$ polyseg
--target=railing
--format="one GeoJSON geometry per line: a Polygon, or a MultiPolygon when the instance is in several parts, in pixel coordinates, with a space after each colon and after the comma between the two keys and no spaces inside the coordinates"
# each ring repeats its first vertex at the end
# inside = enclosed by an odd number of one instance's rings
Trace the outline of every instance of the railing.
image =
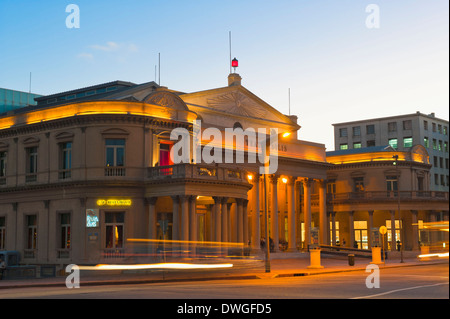
{"type": "Polygon", "coordinates": [[[125,250],[122,248],[118,249],[118,248],[114,249],[105,249],[103,252],[103,258],[108,259],[120,259],[125,257],[125,250]]]}
{"type": "Polygon", "coordinates": [[[106,166],[104,172],[105,176],[125,176],[126,170],[124,167],[110,166],[107,167],[106,166]]]}
{"type": "Polygon", "coordinates": [[[217,165],[201,164],[176,164],[176,165],[152,167],[148,168],[148,178],[153,180],[168,179],[189,178],[213,180],[245,181],[245,174],[238,168],[217,165]]]}
{"type": "Polygon", "coordinates": [[[71,169],[66,169],[68,170],[59,170],[58,173],[58,178],[61,179],[66,179],[71,178],[71,169]]]}
{"type": "MultiPolygon", "coordinates": [[[[360,192],[356,192],[338,193],[327,194],[327,201],[352,200],[360,200],[383,199],[393,199],[397,200],[399,195],[401,200],[425,199],[448,200],[449,197],[448,192],[428,191],[399,191],[401,192],[393,191],[364,191],[360,192]]],[[[312,201],[314,195],[311,195],[312,201]]]]}
{"type": "Polygon", "coordinates": [[[70,257],[71,253],[69,249],[58,249],[57,252],[57,258],[60,259],[70,259],[70,257]]]}

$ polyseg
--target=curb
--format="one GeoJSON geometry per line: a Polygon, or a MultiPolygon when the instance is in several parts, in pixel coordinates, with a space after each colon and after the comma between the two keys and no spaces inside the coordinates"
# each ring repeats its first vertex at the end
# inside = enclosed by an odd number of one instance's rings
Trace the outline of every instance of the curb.
{"type": "MultiPolygon", "coordinates": [[[[94,280],[94,279],[80,282],[80,286],[96,286],[115,285],[138,284],[158,284],[163,283],[186,282],[212,281],[215,280],[243,280],[264,279],[268,279],[292,277],[299,277],[346,272],[361,271],[365,271],[367,267],[358,267],[354,268],[326,269],[318,271],[303,271],[283,273],[284,272],[276,272],[256,274],[247,274],[231,276],[196,277],[192,278],[153,279],[133,279],[111,280],[94,280]]],[[[10,285],[0,286],[0,290],[9,289],[51,287],[65,287],[65,281],[61,282],[41,282],[25,283],[21,284],[13,283],[10,285]]],[[[380,269],[389,268],[411,267],[418,266],[424,266],[436,264],[448,264],[448,260],[442,260],[419,263],[411,263],[388,265],[379,265],[380,269]]]]}

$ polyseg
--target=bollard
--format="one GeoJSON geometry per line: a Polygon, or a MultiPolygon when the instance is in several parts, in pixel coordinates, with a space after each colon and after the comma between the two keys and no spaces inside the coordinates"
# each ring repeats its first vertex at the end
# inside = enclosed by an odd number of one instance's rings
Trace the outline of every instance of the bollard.
{"type": "Polygon", "coordinates": [[[372,247],[372,260],[371,264],[384,264],[381,259],[381,247],[372,247]]]}
{"type": "Polygon", "coordinates": [[[353,254],[349,254],[348,257],[348,263],[350,266],[354,266],[355,262],[355,255],[353,254]]]}
{"type": "Polygon", "coordinates": [[[309,266],[306,268],[313,269],[321,269],[325,267],[321,266],[320,255],[321,250],[319,249],[310,249],[310,266],[309,266]]]}

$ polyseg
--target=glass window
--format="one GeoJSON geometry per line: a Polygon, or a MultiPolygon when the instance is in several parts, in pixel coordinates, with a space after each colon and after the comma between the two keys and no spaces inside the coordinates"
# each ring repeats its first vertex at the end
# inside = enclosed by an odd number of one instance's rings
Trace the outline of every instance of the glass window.
{"type": "Polygon", "coordinates": [[[60,215],[60,221],[61,239],[60,248],[63,249],[69,249],[71,246],[71,232],[70,213],[64,213],[60,215]]]}
{"type": "Polygon", "coordinates": [[[403,121],[403,130],[411,130],[412,128],[412,120],[407,120],[403,121]]]}
{"type": "Polygon", "coordinates": [[[424,120],[423,125],[424,123],[424,130],[428,130],[428,121],[424,120]]]}
{"type": "Polygon", "coordinates": [[[433,139],[433,150],[437,150],[437,140],[435,139],[433,139]]]}
{"type": "Polygon", "coordinates": [[[405,137],[403,140],[403,147],[408,148],[408,147],[412,147],[413,145],[413,138],[411,137],[405,137]]]}
{"type": "Polygon", "coordinates": [[[375,134],[375,127],[372,123],[372,125],[367,125],[366,128],[366,133],[369,134],[375,134]]]}
{"type": "Polygon", "coordinates": [[[0,152],[0,177],[5,177],[6,175],[6,167],[7,153],[5,152],[0,152]]]}
{"type": "Polygon", "coordinates": [[[71,176],[71,172],[68,170],[71,170],[72,162],[72,144],[71,142],[67,142],[65,143],[61,143],[60,146],[60,170],[63,170],[63,172],[60,172],[60,178],[68,178],[71,176]]]}
{"type": "Polygon", "coordinates": [[[27,159],[27,164],[26,173],[29,174],[33,174],[37,173],[37,147],[30,147],[26,149],[27,159]]]}
{"type": "Polygon", "coordinates": [[[386,176],[386,180],[387,190],[389,192],[393,191],[397,191],[398,190],[398,186],[397,177],[395,176],[386,176]]]}
{"type": "Polygon", "coordinates": [[[348,144],[340,144],[340,150],[347,150],[348,148],[348,144]]]}
{"type": "Polygon", "coordinates": [[[356,149],[363,147],[361,146],[361,142],[357,142],[353,144],[353,148],[356,149]]]}
{"type": "Polygon", "coordinates": [[[367,143],[367,147],[371,147],[376,146],[375,140],[368,140],[367,143]]]}
{"type": "Polygon", "coordinates": [[[441,151],[443,150],[442,143],[442,142],[440,139],[438,142],[438,150],[441,151]]]}
{"type": "Polygon", "coordinates": [[[398,143],[397,145],[398,141],[397,143],[397,138],[391,138],[393,139],[389,139],[389,144],[392,148],[397,149],[398,143]]]}
{"type": "Polygon", "coordinates": [[[354,191],[357,192],[363,192],[364,190],[364,178],[362,177],[357,177],[353,179],[354,181],[354,191]]]}
{"type": "Polygon", "coordinates": [[[357,126],[352,128],[353,132],[353,136],[361,136],[361,130],[360,126],[357,126]]]}
{"type": "Polygon", "coordinates": [[[347,128],[340,128],[339,131],[340,137],[347,137],[348,135],[348,133],[347,128]]]}
{"type": "Polygon", "coordinates": [[[125,139],[106,139],[106,166],[124,166],[125,148],[125,139]]]}
{"type": "Polygon", "coordinates": [[[5,249],[6,231],[6,217],[0,217],[0,249],[5,249]]]}
{"type": "Polygon", "coordinates": [[[123,248],[124,228],[124,218],[125,212],[106,212],[105,215],[106,239],[105,248],[123,248]]]}
{"type": "Polygon", "coordinates": [[[389,122],[388,125],[388,132],[396,132],[397,130],[397,123],[395,122],[389,122]]]}
{"type": "Polygon", "coordinates": [[[26,232],[27,240],[27,249],[37,249],[37,216],[35,215],[28,215],[27,217],[26,215],[27,227],[27,234],[26,232]]]}
{"type": "Polygon", "coordinates": [[[429,148],[429,138],[428,137],[424,137],[424,146],[427,148],[429,148]]]}

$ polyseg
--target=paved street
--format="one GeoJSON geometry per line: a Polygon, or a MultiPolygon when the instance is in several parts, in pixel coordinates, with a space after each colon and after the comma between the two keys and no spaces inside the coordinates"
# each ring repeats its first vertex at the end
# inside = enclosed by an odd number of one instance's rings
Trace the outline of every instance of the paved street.
{"type": "Polygon", "coordinates": [[[108,299],[176,299],[182,301],[193,299],[240,299],[244,301],[250,299],[326,299],[330,298],[349,299],[392,299],[396,298],[417,299],[449,299],[449,268],[448,263],[426,265],[380,269],[380,288],[374,288],[370,289],[366,287],[366,279],[369,274],[362,270],[347,272],[313,274],[306,276],[290,276],[273,278],[269,276],[256,279],[226,280],[142,284],[130,284],[99,286],[83,286],[77,289],[68,289],[64,287],[36,287],[0,290],[0,298],[32,298],[93,299],[97,298],[108,299]]]}

